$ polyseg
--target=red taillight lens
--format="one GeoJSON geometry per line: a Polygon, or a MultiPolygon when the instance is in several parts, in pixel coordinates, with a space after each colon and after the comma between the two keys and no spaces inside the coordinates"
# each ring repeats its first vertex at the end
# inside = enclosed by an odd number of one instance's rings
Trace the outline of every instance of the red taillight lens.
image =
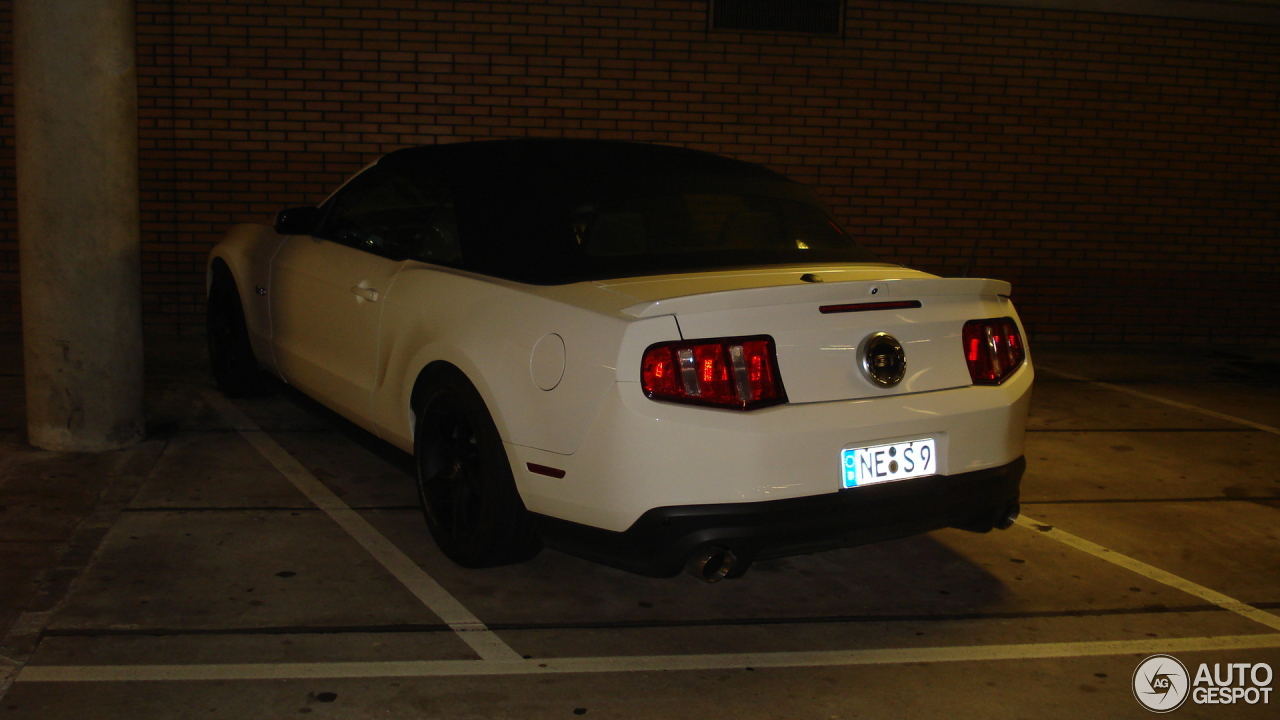
{"type": "Polygon", "coordinates": [[[747,410],[787,402],[779,375],[773,340],[767,336],[660,343],[649,347],[644,353],[641,370],[643,391],[651,399],[747,410]]]}
{"type": "Polygon", "coordinates": [[[1005,318],[966,321],[962,333],[965,357],[973,383],[983,385],[999,385],[1013,373],[1023,362],[1025,355],[1023,343],[1017,325],[1012,318],[1005,318]]]}

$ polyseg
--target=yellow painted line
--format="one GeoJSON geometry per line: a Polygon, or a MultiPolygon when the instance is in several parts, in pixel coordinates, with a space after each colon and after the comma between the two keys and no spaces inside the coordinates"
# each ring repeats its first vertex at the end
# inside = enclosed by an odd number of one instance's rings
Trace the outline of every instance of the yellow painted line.
{"type": "Polygon", "coordinates": [[[268,461],[313,503],[327,514],[434,613],[438,616],[485,661],[515,661],[521,657],[401,550],[346,504],[237,407],[218,392],[202,388],[200,392],[206,401],[268,461]]]}
{"type": "Polygon", "coordinates": [[[1016,523],[1039,534],[1186,593],[1203,599],[1226,610],[1276,630],[1280,630],[1280,617],[1216,591],[1110,549],[1059,529],[1048,524],[1022,516],[1017,517],[1016,523]]]}
{"type": "Polygon", "coordinates": [[[969,662],[1070,658],[1117,655],[1280,648],[1280,633],[1230,636],[1075,642],[826,651],[556,658],[507,661],[476,660],[165,665],[26,666],[18,682],[228,681],[405,677],[485,676],[683,671],[907,664],[912,663],[969,662]]]}
{"type": "Polygon", "coordinates": [[[1273,434],[1280,435],[1280,429],[1260,423],[1186,403],[1143,392],[1119,385],[1094,380],[1081,376],[1037,364],[1036,369],[1046,371],[1072,380],[1084,382],[1117,392],[1161,403],[1173,407],[1202,414],[1217,419],[1247,426],[1255,429],[1273,434]]]}

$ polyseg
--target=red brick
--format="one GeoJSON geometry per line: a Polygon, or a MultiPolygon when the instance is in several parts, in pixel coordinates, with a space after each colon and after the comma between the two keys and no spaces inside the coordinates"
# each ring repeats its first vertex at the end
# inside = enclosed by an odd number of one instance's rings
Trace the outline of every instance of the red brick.
{"type": "MultiPolygon", "coordinates": [[[[684,145],[761,162],[816,186],[838,218],[884,257],[941,273],[989,274],[1009,278],[1033,336],[1048,340],[1280,342],[1273,292],[1280,256],[1274,233],[1280,112],[1273,76],[1280,54],[1273,33],[1249,26],[1076,12],[870,0],[850,5],[845,39],[705,31],[706,13],[684,1],[574,0],[457,3],[408,0],[274,0],[253,4],[139,2],[138,45],[145,313],[149,327],[199,333],[204,255],[230,223],[268,220],[278,206],[315,201],[377,154],[405,145],[524,135],[611,138],[684,145]],[[1243,305],[1268,309],[1254,316],[1210,313],[1194,301],[1198,289],[1215,280],[1231,287],[1243,305]]],[[[0,315],[0,331],[18,328],[11,86],[0,83],[0,315]]],[[[0,2],[0,38],[9,36],[9,2],[0,2]]],[[[7,45],[0,54],[0,77],[11,80],[7,45]]]]}

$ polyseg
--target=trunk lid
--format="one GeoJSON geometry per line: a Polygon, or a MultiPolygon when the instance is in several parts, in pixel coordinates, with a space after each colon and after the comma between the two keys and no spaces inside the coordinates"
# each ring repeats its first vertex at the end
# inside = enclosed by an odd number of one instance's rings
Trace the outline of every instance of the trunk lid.
{"type": "Polygon", "coordinates": [[[622,312],[637,318],[674,315],[684,339],[769,335],[775,340],[781,378],[790,402],[799,403],[871,398],[969,386],[971,382],[960,337],[964,323],[973,319],[1014,316],[1007,282],[983,279],[948,279],[897,267],[871,266],[831,268],[802,268],[625,279],[598,283],[609,290],[638,300],[622,312]],[[865,338],[880,331],[894,336],[906,353],[906,372],[901,382],[892,388],[880,388],[862,373],[858,347],[865,338]],[[861,305],[905,301],[919,302],[919,307],[864,309],[861,305]],[[823,312],[822,307],[852,306],[851,310],[823,312]],[[801,281],[804,274],[818,275],[822,282],[801,281]]]}

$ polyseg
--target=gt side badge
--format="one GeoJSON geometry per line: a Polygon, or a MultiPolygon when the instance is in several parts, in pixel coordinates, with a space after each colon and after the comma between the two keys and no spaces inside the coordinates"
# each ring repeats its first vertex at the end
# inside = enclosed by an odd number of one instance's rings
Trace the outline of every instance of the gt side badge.
{"type": "Polygon", "coordinates": [[[887,388],[893,387],[900,383],[905,375],[906,364],[905,353],[901,344],[892,336],[882,331],[866,337],[859,346],[857,354],[860,368],[864,376],[878,387],[887,388]]]}

